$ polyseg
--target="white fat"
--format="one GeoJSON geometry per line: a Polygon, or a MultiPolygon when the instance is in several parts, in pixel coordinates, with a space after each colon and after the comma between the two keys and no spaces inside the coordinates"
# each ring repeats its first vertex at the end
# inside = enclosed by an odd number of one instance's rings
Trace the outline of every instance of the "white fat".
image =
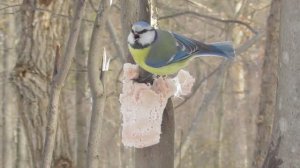
{"type": "Polygon", "coordinates": [[[145,45],[151,44],[154,40],[155,38],[155,31],[148,31],[142,34],[140,34],[140,37],[138,41],[140,44],[144,46],[145,45]]]}
{"type": "Polygon", "coordinates": [[[130,32],[128,36],[128,40],[127,38],[129,44],[133,45],[135,43],[134,36],[132,32],[130,32]]]}

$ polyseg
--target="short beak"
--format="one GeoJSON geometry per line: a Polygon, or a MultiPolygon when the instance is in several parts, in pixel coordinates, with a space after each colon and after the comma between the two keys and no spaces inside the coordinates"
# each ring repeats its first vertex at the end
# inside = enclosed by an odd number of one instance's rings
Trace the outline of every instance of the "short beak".
{"type": "Polygon", "coordinates": [[[136,39],[140,38],[140,35],[135,33],[134,34],[134,39],[136,39]]]}

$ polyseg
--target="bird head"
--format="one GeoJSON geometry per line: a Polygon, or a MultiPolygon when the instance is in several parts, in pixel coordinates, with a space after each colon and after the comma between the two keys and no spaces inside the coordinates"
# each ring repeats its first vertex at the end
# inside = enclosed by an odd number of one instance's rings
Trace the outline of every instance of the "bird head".
{"type": "Polygon", "coordinates": [[[141,21],[134,23],[131,28],[131,31],[128,36],[128,43],[134,48],[143,48],[147,47],[155,41],[156,37],[156,30],[148,23],[144,21],[141,21]]]}

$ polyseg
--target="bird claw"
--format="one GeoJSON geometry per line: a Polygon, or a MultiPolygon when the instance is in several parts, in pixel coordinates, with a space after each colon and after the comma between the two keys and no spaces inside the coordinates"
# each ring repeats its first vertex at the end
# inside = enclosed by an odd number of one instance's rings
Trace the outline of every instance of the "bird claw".
{"type": "Polygon", "coordinates": [[[139,76],[137,79],[134,79],[132,80],[138,83],[148,83],[153,84],[153,76],[154,75],[150,74],[144,77],[139,76]]]}

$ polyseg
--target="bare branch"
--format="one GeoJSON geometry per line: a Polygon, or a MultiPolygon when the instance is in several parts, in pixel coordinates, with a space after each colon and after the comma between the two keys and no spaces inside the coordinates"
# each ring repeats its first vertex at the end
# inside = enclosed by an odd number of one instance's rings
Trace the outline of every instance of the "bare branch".
{"type": "Polygon", "coordinates": [[[217,72],[221,69],[222,65],[224,62],[221,63],[221,64],[210,73],[202,79],[195,84],[193,88],[193,92],[188,96],[179,104],[174,107],[177,108],[183,105],[191,98],[195,95],[196,91],[197,90],[198,90],[203,83],[211,77],[217,72]]]}
{"type": "Polygon", "coordinates": [[[53,152],[55,144],[55,140],[58,122],[58,117],[59,113],[58,109],[60,93],[63,86],[72,62],[80,28],[81,22],[85,7],[85,0],[77,0],[77,6],[74,19],[72,23],[70,34],[68,40],[65,52],[63,56],[63,61],[62,66],[52,80],[50,96],[50,100],[48,110],[48,122],[47,126],[46,139],[44,147],[43,156],[42,168],[50,168],[51,166],[53,152]]]}
{"type": "Polygon", "coordinates": [[[98,13],[98,12],[92,0],[88,0],[89,4],[93,10],[94,12],[98,13]]]}
{"type": "MultiPolygon", "coordinates": [[[[55,13],[52,11],[48,9],[36,7],[37,6],[28,5],[27,7],[36,11],[42,12],[46,12],[52,14],[53,18],[58,17],[66,18],[66,19],[70,20],[75,19],[72,16],[68,15],[61,14],[59,13],[55,13]]],[[[7,6],[3,8],[0,8],[0,12],[3,9],[10,8],[21,7],[22,5],[23,4],[9,5],[4,3],[0,3],[2,5],[7,6]]],[[[94,23],[94,21],[93,20],[85,19],[87,18],[82,18],[82,21],[90,23],[94,23]]],[[[96,10],[95,12],[97,12],[96,10]]],[[[6,14],[8,14],[7,12],[6,14]]]]}
{"type": "Polygon", "coordinates": [[[244,43],[244,44],[240,46],[235,50],[237,56],[238,55],[239,55],[244,52],[248,49],[253,45],[265,35],[265,32],[261,32],[257,34],[250,39],[245,42],[244,43]]]}
{"type": "MultiPolygon", "coordinates": [[[[19,7],[21,6],[21,4],[11,5],[5,4],[5,7],[1,8],[0,7],[0,11],[3,10],[10,8],[19,7]]],[[[4,5],[4,4],[3,3],[3,5],[4,5]]]]}
{"type": "MultiPolygon", "coordinates": [[[[184,15],[192,15],[206,19],[224,23],[225,24],[239,24],[246,27],[248,29],[254,34],[255,34],[254,36],[239,47],[236,50],[236,54],[238,55],[242,53],[248,49],[260,39],[264,36],[265,32],[259,32],[247,23],[239,20],[227,19],[222,19],[215,17],[198,13],[193,11],[182,11],[180,9],[176,9],[176,11],[180,11],[176,13],[160,17],[159,16],[159,20],[167,19],[176,17],[184,15]]],[[[164,6],[164,7],[169,8],[171,8],[165,5],[164,6]]],[[[193,3],[195,2],[190,2],[193,3]]]]}
{"type": "Polygon", "coordinates": [[[125,56],[124,52],[122,48],[122,45],[119,43],[121,42],[119,38],[117,36],[116,31],[113,25],[112,24],[110,19],[107,19],[106,26],[107,24],[107,28],[110,34],[111,39],[112,37],[111,41],[112,41],[114,45],[117,50],[117,54],[123,63],[125,62],[125,56]]]}
{"type": "Polygon", "coordinates": [[[198,7],[205,9],[209,12],[213,12],[213,9],[210,8],[204,5],[199,2],[197,2],[193,0],[187,0],[188,2],[198,7]]]}
{"type": "Polygon", "coordinates": [[[235,24],[239,24],[244,26],[249,29],[252,33],[257,34],[257,31],[247,23],[244,22],[239,20],[223,19],[222,19],[215,17],[198,13],[193,11],[184,11],[180,12],[173,14],[160,17],[159,16],[159,20],[162,20],[176,17],[184,15],[192,15],[206,19],[207,19],[211,20],[228,24],[230,23],[235,24]]]}
{"type": "Polygon", "coordinates": [[[95,168],[99,167],[100,154],[99,152],[102,126],[103,114],[105,106],[106,97],[105,84],[106,76],[102,66],[101,70],[99,70],[99,66],[101,66],[101,61],[104,62],[104,52],[102,57],[99,57],[99,53],[102,53],[102,48],[98,46],[101,42],[103,34],[100,32],[104,32],[104,27],[107,16],[110,8],[108,4],[108,0],[102,0],[99,6],[97,15],[95,20],[92,34],[92,38],[90,44],[90,49],[88,59],[88,78],[91,90],[92,97],[93,101],[92,110],[91,122],[88,143],[87,164],[87,168],[95,168]]]}

